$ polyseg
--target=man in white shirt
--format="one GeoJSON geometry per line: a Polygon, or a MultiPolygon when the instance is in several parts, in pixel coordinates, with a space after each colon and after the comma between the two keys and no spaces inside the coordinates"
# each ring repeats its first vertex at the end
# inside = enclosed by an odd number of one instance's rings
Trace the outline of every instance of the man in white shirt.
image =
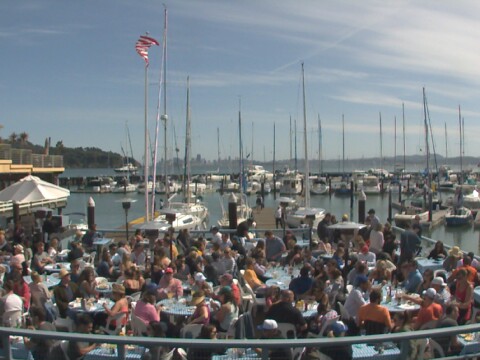
{"type": "MultiPolygon", "coordinates": [[[[1,299],[2,306],[3,310],[2,315],[8,313],[13,315],[13,313],[18,312],[20,313],[19,319],[23,310],[23,302],[21,298],[13,292],[13,288],[14,284],[12,280],[8,280],[4,283],[3,287],[6,293],[1,299]]],[[[5,323],[2,325],[7,326],[14,327],[18,324],[9,324],[5,323]]],[[[7,320],[9,319],[4,319],[7,320]]]]}
{"type": "Polygon", "coordinates": [[[221,245],[222,241],[222,235],[219,231],[218,227],[214,226],[210,230],[212,234],[212,238],[211,242],[212,244],[216,243],[220,245],[221,245]]]}
{"type": "MultiPolygon", "coordinates": [[[[355,281],[355,287],[348,295],[344,305],[345,309],[350,316],[350,320],[356,320],[358,312],[361,306],[365,305],[367,303],[366,299],[368,299],[368,292],[370,289],[370,283],[366,275],[358,275],[355,281]]],[[[343,320],[349,320],[341,318],[343,320]]]]}
{"type": "Polygon", "coordinates": [[[361,251],[358,255],[358,261],[364,262],[367,263],[368,266],[375,266],[376,260],[376,254],[370,251],[368,245],[364,245],[361,250],[361,251]]]}

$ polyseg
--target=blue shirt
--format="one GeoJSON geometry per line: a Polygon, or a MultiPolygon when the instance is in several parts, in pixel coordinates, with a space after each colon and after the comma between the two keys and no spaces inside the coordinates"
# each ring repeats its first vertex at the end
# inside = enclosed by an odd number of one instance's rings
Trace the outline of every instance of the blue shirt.
{"type": "Polygon", "coordinates": [[[423,280],[423,278],[419,270],[415,268],[415,270],[410,272],[408,275],[407,279],[404,281],[403,286],[407,292],[412,293],[416,293],[419,286],[423,280]]]}

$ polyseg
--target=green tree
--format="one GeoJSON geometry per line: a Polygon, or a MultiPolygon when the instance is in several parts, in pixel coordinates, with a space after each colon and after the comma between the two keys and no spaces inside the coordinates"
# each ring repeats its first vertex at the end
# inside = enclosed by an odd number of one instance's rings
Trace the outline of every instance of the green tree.
{"type": "Polygon", "coordinates": [[[16,143],[18,139],[18,135],[14,132],[10,134],[9,139],[10,143],[12,144],[16,143]]]}

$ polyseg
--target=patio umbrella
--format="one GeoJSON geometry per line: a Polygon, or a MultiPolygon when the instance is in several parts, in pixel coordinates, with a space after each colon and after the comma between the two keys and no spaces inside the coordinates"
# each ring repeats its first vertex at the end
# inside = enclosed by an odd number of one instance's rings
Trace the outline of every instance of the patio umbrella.
{"type": "Polygon", "coordinates": [[[70,191],[43,180],[35,176],[29,175],[1,191],[0,192],[0,201],[10,201],[20,203],[28,203],[44,201],[56,201],[64,199],[66,200],[70,194],[70,191]]]}

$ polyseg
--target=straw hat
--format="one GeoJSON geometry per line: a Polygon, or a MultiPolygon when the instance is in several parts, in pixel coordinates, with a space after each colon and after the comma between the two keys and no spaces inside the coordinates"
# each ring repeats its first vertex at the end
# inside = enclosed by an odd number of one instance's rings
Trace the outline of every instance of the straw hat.
{"type": "Polygon", "coordinates": [[[205,300],[205,297],[203,292],[201,291],[197,292],[192,296],[192,299],[190,303],[193,306],[195,306],[199,304],[205,300]]]}
{"type": "Polygon", "coordinates": [[[448,251],[449,255],[451,255],[456,257],[460,257],[462,256],[462,252],[458,246],[454,246],[448,251]]]}
{"type": "Polygon", "coordinates": [[[62,279],[63,278],[68,275],[70,275],[70,273],[67,269],[63,268],[62,268],[59,273],[58,277],[62,279]]]}
{"type": "Polygon", "coordinates": [[[114,283],[112,285],[112,293],[125,294],[125,288],[122,284],[114,283]]]}

